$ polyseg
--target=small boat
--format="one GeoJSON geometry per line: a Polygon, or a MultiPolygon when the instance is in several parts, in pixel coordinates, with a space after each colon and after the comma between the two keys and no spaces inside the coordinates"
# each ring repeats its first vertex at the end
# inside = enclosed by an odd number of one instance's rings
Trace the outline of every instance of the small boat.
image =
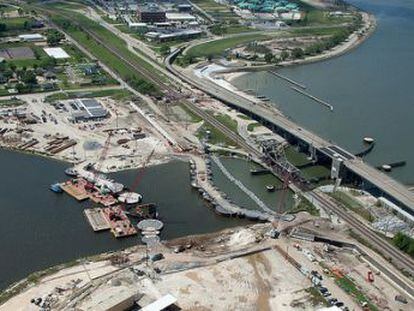
{"type": "Polygon", "coordinates": [[[78,175],[78,171],[74,168],[72,167],[68,167],[70,168],[65,169],[65,171],[64,171],[66,175],[72,177],[76,177],[78,175]]]}
{"type": "Polygon", "coordinates": [[[384,170],[386,172],[390,172],[392,170],[392,166],[387,164],[385,164],[381,166],[382,170],[384,170]]]}
{"type": "Polygon", "coordinates": [[[275,191],[275,186],[273,185],[266,185],[266,187],[267,191],[271,192],[275,191]]]}
{"type": "Polygon", "coordinates": [[[371,144],[374,142],[374,139],[370,137],[366,137],[363,139],[364,143],[371,144]]]}
{"type": "Polygon", "coordinates": [[[62,193],[63,191],[59,183],[55,183],[55,184],[50,185],[50,190],[56,193],[62,193]]]}

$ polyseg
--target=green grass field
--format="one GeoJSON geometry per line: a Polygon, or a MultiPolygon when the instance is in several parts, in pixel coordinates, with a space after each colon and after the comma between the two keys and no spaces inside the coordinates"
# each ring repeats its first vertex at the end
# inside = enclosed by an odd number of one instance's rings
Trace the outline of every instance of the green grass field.
{"type": "Polygon", "coordinates": [[[121,100],[126,99],[134,95],[126,89],[105,89],[107,90],[91,91],[72,91],[56,93],[52,95],[47,96],[44,101],[51,102],[58,100],[63,100],[77,98],[81,97],[84,98],[107,97],[111,97],[117,100],[121,100]]]}
{"type": "Polygon", "coordinates": [[[219,56],[223,55],[226,49],[233,48],[240,44],[245,44],[250,42],[264,40],[270,38],[270,35],[260,34],[249,34],[248,34],[227,38],[222,39],[204,43],[190,48],[187,52],[188,55],[194,57],[202,57],[219,56]]]}
{"type": "Polygon", "coordinates": [[[14,18],[2,18],[0,21],[0,23],[4,23],[6,25],[6,29],[7,31],[14,30],[21,30],[25,29],[25,25],[31,24],[30,23],[32,19],[31,18],[23,17],[16,17],[14,18]]]}

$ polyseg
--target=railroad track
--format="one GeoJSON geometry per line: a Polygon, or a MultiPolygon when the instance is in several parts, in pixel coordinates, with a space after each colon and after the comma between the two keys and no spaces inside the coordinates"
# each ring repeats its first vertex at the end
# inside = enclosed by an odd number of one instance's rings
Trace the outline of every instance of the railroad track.
{"type": "Polygon", "coordinates": [[[319,202],[322,206],[331,211],[344,220],[356,231],[361,234],[363,238],[367,239],[372,245],[386,257],[391,258],[393,262],[397,264],[402,268],[407,269],[413,276],[414,272],[414,260],[406,254],[400,251],[393,246],[370,229],[366,227],[366,225],[351,215],[345,210],[337,205],[337,203],[332,201],[324,196],[320,194],[313,190],[310,194],[313,198],[319,202]]]}

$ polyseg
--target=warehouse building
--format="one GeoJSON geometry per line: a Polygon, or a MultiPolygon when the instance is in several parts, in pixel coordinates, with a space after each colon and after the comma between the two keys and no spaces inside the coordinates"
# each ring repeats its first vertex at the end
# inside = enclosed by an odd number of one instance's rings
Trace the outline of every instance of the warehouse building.
{"type": "Polygon", "coordinates": [[[87,121],[94,121],[101,120],[109,116],[109,112],[95,99],[75,99],[70,105],[74,111],[72,114],[72,119],[74,122],[87,121]]]}
{"type": "Polygon", "coordinates": [[[201,36],[203,32],[200,30],[183,30],[181,31],[154,31],[148,32],[144,35],[148,40],[153,41],[163,42],[176,40],[180,39],[181,40],[186,40],[195,38],[201,36]]]}

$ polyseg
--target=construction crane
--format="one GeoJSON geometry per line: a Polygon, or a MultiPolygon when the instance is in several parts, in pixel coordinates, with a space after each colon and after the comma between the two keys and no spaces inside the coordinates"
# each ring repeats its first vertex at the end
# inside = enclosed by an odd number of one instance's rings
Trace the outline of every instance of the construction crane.
{"type": "Polygon", "coordinates": [[[276,213],[278,214],[278,218],[275,219],[272,223],[272,225],[274,229],[278,233],[276,233],[278,236],[281,232],[280,223],[281,223],[281,219],[286,213],[286,205],[287,195],[289,191],[289,185],[292,179],[292,177],[291,173],[287,171],[283,171],[282,174],[282,185],[278,202],[276,208],[276,213]]]}
{"type": "MultiPolygon", "coordinates": [[[[146,167],[147,165],[150,161],[155,152],[155,148],[156,148],[155,146],[149,155],[145,160],[141,168],[139,169],[137,174],[130,188],[131,193],[135,193],[143,177],[146,170],[146,167]]],[[[128,200],[129,199],[125,198],[125,201],[120,205],[121,209],[125,210],[126,205],[128,200]]]]}
{"type": "Polygon", "coordinates": [[[131,186],[131,190],[135,191],[138,187],[144,175],[146,168],[147,165],[150,161],[155,152],[155,146],[149,155],[144,162],[137,175],[132,185],[131,186]]]}
{"type": "Polygon", "coordinates": [[[112,135],[112,132],[108,132],[108,136],[105,142],[101,153],[95,166],[94,165],[95,175],[97,175],[100,171],[104,161],[106,158],[108,152],[111,139],[112,135]]]}

